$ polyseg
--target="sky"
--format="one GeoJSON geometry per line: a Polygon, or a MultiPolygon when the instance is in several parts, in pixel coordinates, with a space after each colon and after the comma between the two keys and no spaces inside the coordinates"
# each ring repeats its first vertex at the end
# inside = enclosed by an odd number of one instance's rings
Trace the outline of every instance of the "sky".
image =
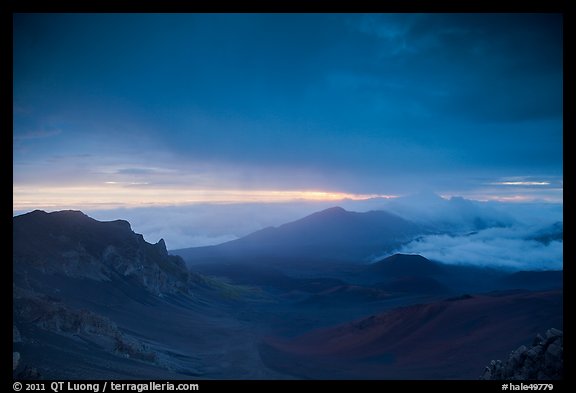
{"type": "Polygon", "coordinates": [[[13,211],[76,209],[87,210],[241,203],[336,202],[343,199],[394,198],[427,189],[441,195],[514,202],[540,201],[562,203],[563,172],[562,165],[562,16],[555,14],[15,14],[13,30],[13,211]]]}

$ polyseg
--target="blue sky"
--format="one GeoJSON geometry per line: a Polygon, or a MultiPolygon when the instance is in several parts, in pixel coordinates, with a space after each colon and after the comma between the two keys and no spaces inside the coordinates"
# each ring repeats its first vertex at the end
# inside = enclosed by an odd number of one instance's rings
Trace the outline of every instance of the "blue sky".
{"type": "Polygon", "coordinates": [[[427,189],[446,195],[461,195],[474,199],[562,201],[562,16],[551,14],[18,14],[14,15],[14,210],[178,205],[202,202],[259,202],[396,196],[427,189]]]}

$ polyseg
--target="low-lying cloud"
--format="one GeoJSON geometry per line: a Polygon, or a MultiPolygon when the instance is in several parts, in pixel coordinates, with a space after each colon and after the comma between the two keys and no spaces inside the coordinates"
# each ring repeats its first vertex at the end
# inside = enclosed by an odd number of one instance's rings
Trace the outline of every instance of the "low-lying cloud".
{"type": "Polygon", "coordinates": [[[562,269],[563,259],[562,227],[557,224],[563,222],[563,205],[556,203],[534,202],[523,203],[489,202],[481,202],[458,197],[449,199],[441,198],[431,193],[426,193],[391,201],[388,205],[388,209],[439,232],[421,237],[401,247],[397,252],[424,255],[426,258],[449,264],[469,264],[483,266],[503,267],[517,270],[528,269],[562,269]],[[552,236],[546,240],[547,234],[552,236]]]}
{"type": "Polygon", "coordinates": [[[398,252],[423,255],[429,259],[449,264],[469,264],[482,266],[503,267],[520,270],[554,270],[563,268],[563,242],[559,240],[545,242],[534,240],[531,235],[537,232],[525,227],[509,227],[507,228],[491,228],[467,235],[456,236],[446,235],[431,235],[420,238],[402,247],[398,252]]]}

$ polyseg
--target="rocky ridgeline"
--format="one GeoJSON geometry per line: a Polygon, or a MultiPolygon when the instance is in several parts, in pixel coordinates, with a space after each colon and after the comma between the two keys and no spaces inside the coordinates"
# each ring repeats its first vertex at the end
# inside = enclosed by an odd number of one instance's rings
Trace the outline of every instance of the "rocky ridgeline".
{"type": "Polygon", "coordinates": [[[84,280],[129,282],[156,296],[167,294],[190,293],[204,282],[202,277],[189,271],[180,257],[168,254],[164,239],[155,244],[147,243],[141,235],[133,232],[129,223],[122,220],[102,222],[93,219],[78,211],[65,211],[49,213],[42,211],[36,211],[13,218],[13,314],[14,318],[13,335],[13,376],[23,379],[37,379],[42,377],[42,371],[30,365],[30,360],[19,349],[23,343],[33,343],[34,328],[93,343],[118,356],[136,359],[161,365],[165,363],[161,355],[149,348],[145,343],[123,331],[110,319],[94,312],[71,305],[67,299],[60,299],[50,284],[50,276],[60,276],[75,282],[76,286],[84,280]]]}
{"type": "Polygon", "coordinates": [[[134,279],[149,291],[157,295],[168,293],[189,292],[194,282],[201,279],[188,270],[180,257],[168,254],[164,239],[153,245],[145,241],[142,235],[133,232],[129,223],[122,220],[102,222],[93,219],[78,211],[64,211],[49,213],[39,210],[13,218],[13,237],[14,253],[13,258],[15,277],[25,277],[28,271],[34,270],[46,274],[62,274],[74,278],[87,278],[95,280],[113,280],[119,277],[126,277],[134,279]]]}
{"type": "Polygon", "coordinates": [[[563,332],[557,329],[551,328],[546,332],[545,337],[537,335],[529,348],[523,345],[511,353],[507,361],[503,362],[499,360],[492,360],[489,366],[487,366],[479,379],[486,380],[557,380],[563,378],[563,332]]]}

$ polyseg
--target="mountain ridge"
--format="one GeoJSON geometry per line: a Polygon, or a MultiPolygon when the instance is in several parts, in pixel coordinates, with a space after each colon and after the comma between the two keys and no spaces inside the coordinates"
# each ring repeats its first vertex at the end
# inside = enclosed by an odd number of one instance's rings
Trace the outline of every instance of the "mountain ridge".
{"type": "Polygon", "coordinates": [[[298,220],[275,227],[268,227],[245,236],[219,245],[172,250],[174,254],[182,256],[189,264],[199,260],[203,262],[206,258],[219,259],[245,259],[257,257],[282,258],[304,258],[310,260],[328,259],[334,261],[351,261],[362,262],[377,254],[390,250],[411,239],[423,231],[418,225],[387,211],[351,212],[339,207],[333,207],[309,215],[298,220]]]}
{"type": "Polygon", "coordinates": [[[141,234],[134,233],[126,220],[98,221],[79,211],[62,211],[49,213],[37,210],[13,218],[13,250],[14,268],[16,276],[36,270],[46,273],[59,274],[74,277],[98,280],[113,280],[119,277],[132,277],[149,291],[156,294],[188,291],[194,277],[188,270],[180,257],[168,254],[164,240],[160,239],[156,244],[147,243],[141,234]]]}

